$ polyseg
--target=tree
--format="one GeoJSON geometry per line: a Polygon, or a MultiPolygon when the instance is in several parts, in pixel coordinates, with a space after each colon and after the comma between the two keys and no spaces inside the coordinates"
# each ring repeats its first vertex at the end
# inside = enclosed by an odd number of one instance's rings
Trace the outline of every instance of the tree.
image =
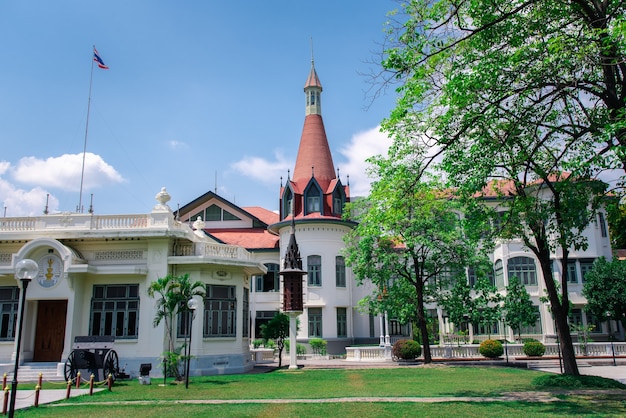
{"type": "Polygon", "coordinates": [[[595,261],[592,270],[585,275],[585,282],[583,288],[583,294],[587,299],[587,304],[586,309],[595,315],[599,318],[607,318],[621,321],[623,327],[626,328],[626,261],[615,258],[609,262],[603,256],[595,261]]]}
{"type": "Polygon", "coordinates": [[[491,331],[494,324],[497,324],[501,317],[500,309],[500,303],[502,298],[494,284],[493,286],[487,277],[482,277],[478,279],[474,288],[476,294],[473,300],[474,308],[471,314],[472,322],[478,323],[488,329],[489,340],[491,337],[491,331]]]}
{"type": "Polygon", "coordinates": [[[461,198],[468,199],[499,197],[499,206],[483,213],[495,222],[498,212],[505,212],[507,223],[493,235],[503,238],[521,238],[539,261],[560,338],[565,374],[579,375],[567,321],[568,301],[566,273],[561,283],[561,293],[552,279],[550,254],[560,250],[563,255],[561,262],[566,266],[570,249],[585,249],[587,242],[582,232],[594,217],[605,187],[594,180],[604,168],[626,167],[626,135],[624,89],[624,5],[617,1],[572,0],[563,2],[544,0],[483,1],[415,0],[404,4],[404,20],[392,22],[389,28],[390,45],[382,62],[389,78],[401,81],[399,104],[382,126],[396,138],[410,138],[425,170],[433,165],[447,173],[451,186],[458,187],[461,198]]]}
{"type": "Polygon", "coordinates": [[[181,276],[168,275],[151,282],[148,288],[148,295],[153,298],[157,298],[156,303],[157,307],[152,326],[157,327],[164,320],[168,349],[164,355],[168,362],[171,369],[179,380],[183,377],[178,368],[178,363],[181,359],[180,352],[182,347],[176,348],[175,343],[173,321],[174,316],[182,312],[186,314],[183,324],[185,334],[188,333],[189,316],[190,312],[186,302],[194,296],[205,296],[205,284],[199,281],[191,282],[187,273],[181,276]]]}
{"type": "Polygon", "coordinates": [[[282,354],[285,344],[285,339],[289,337],[289,316],[283,313],[277,312],[273,318],[266,324],[260,325],[262,338],[266,341],[271,339],[274,340],[278,349],[279,369],[282,365],[282,354]]]}
{"type": "Polygon", "coordinates": [[[468,258],[474,252],[463,235],[458,216],[455,212],[456,202],[450,199],[436,182],[416,181],[415,173],[420,170],[419,161],[409,158],[403,158],[403,149],[399,147],[391,150],[388,158],[379,157],[371,159],[376,177],[368,197],[350,205],[349,209],[358,224],[346,237],[346,261],[352,268],[359,283],[369,280],[374,284],[377,290],[367,303],[379,312],[388,311],[393,315],[404,315],[406,319],[416,320],[421,334],[425,363],[431,362],[428,323],[425,310],[425,303],[433,300],[434,294],[459,272],[463,272],[468,258]]]}
{"type": "Polygon", "coordinates": [[[532,326],[536,324],[538,312],[533,304],[525,287],[516,277],[509,278],[509,284],[506,288],[506,293],[503,304],[504,320],[505,324],[512,328],[514,332],[517,332],[521,343],[521,329],[525,326],[532,326]]]}

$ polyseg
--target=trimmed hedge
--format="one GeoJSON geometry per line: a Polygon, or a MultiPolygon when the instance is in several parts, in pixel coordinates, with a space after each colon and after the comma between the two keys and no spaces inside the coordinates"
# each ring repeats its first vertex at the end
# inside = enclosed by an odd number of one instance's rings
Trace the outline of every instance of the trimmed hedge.
{"type": "Polygon", "coordinates": [[[546,349],[543,343],[536,341],[529,341],[524,343],[523,348],[524,355],[536,357],[540,357],[544,355],[546,349]]]}
{"type": "Polygon", "coordinates": [[[419,343],[413,340],[403,339],[405,340],[399,340],[393,345],[392,350],[392,355],[396,358],[406,360],[413,360],[421,355],[421,347],[419,343]]]}
{"type": "Polygon", "coordinates": [[[490,358],[496,358],[502,356],[504,352],[503,346],[501,342],[497,340],[485,340],[480,344],[479,349],[479,353],[485,357],[490,358]]]}

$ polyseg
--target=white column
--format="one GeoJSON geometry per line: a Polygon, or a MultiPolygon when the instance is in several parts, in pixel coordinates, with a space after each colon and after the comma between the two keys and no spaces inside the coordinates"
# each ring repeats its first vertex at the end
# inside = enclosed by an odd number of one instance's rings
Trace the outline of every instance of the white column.
{"type": "Polygon", "coordinates": [[[387,311],[385,311],[385,346],[389,346],[390,344],[389,326],[388,315],[387,311]]]}
{"type": "Polygon", "coordinates": [[[289,369],[298,369],[297,360],[297,344],[296,340],[297,332],[297,313],[293,313],[289,312],[290,328],[290,362],[289,369]]]}
{"type": "Polygon", "coordinates": [[[385,343],[384,336],[384,330],[383,315],[381,312],[379,315],[380,335],[379,344],[382,348],[383,347],[385,343]]]}

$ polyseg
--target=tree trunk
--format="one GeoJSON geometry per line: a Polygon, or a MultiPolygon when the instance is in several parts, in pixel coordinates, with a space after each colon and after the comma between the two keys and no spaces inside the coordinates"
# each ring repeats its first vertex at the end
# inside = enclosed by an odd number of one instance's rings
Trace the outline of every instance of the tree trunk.
{"type": "Polygon", "coordinates": [[[424,364],[432,363],[432,360],[430,350],[429,336],[427,323],[424,311],[424,303],[423,284],[421,281],[417,281],[415,288],[416,288],[417,302],[417,308],[418,328],[419,326],[422,341],[424,364]]]}
{"type": "Polygon", "coordinates": [[[548,257],[540,257],[540,263],[547,291],[551,306],[552,313],[556,324],[564,368],[564,374],[577,376],[580,374],[577,366],[574,348],[568,324],[568,304],[562,304],[559,298],[558,290],[552,277],[552,272],[550,266],[549,254],[548,257]]]}

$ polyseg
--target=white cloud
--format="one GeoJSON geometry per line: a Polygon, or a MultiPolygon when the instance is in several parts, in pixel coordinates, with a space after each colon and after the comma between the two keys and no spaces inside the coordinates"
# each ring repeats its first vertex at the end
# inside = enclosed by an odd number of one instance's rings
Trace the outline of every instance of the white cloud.
{"type": "MultiPolygon", "coordinates": [[[[42,214],[45,208],[48,192],[40,187],[36,187],[29,190],[18,188],[3,178],[0,178],[0,198],[3,204],[2,213],[9,217],[30,216],[34,216],[42,214]]],[[[50,213],[57,211],[59,204],[58,199],[50,194],[48,201],[48,209],[50,213]]]]}
{"type": "MultiPolygon", "coordinates": [[[[65,154],[58,157],[50,157],[44,160],[33,157],[25,157],[20,160],[16,167],[10,170],[13,179],[17,182],[45,187],[55,188],[67,191],[79,191],[83,161],[83,154],[65,154]]],[[[83,190],[88,190],[111,184],[125,182],[124,178],[110,165],[103,160],[100,156],[92,153],[86,153],[83,190]]]]}
{"type": "Polygon", "coordinates": [[[246,156],[242,159],[236,162],[231,164],[231,167],[239,173],[243,175],[254,179],[264,184],[275,186],[276,184],[276,179],[282,176],[286,180],[287,170],[291,168],[293,162],[286,160],[280,151],[274,151],[274,160],[268,160],[261,157],[250,157],[246,156]]]}
{"type": "Polygon", "coordinates": [[[340,170],[340,175],[343,183],[346,184],[346,176],[349,176],[350,186],[350,193],[352,197],[365,196],[369,193],[372,179],[367,176],[367,170],[370,165],[365,161],[373,156],[380,155],[386,155],[389,147],[393,141],[384,133],[380,132],[380,126],[369,130],[354,134],[349,143],[339,151],[347,161],[345,164],[335,164],[340,170]]]}
{"type": "Polygon", "coordinates": [[[169,142],[168,140],[168,145],[171,149],[176,150],[183,149],[187,149],[188,147],[187,143],[186,143],[182,141],[174,140],[170,140],[169,142]]]}

